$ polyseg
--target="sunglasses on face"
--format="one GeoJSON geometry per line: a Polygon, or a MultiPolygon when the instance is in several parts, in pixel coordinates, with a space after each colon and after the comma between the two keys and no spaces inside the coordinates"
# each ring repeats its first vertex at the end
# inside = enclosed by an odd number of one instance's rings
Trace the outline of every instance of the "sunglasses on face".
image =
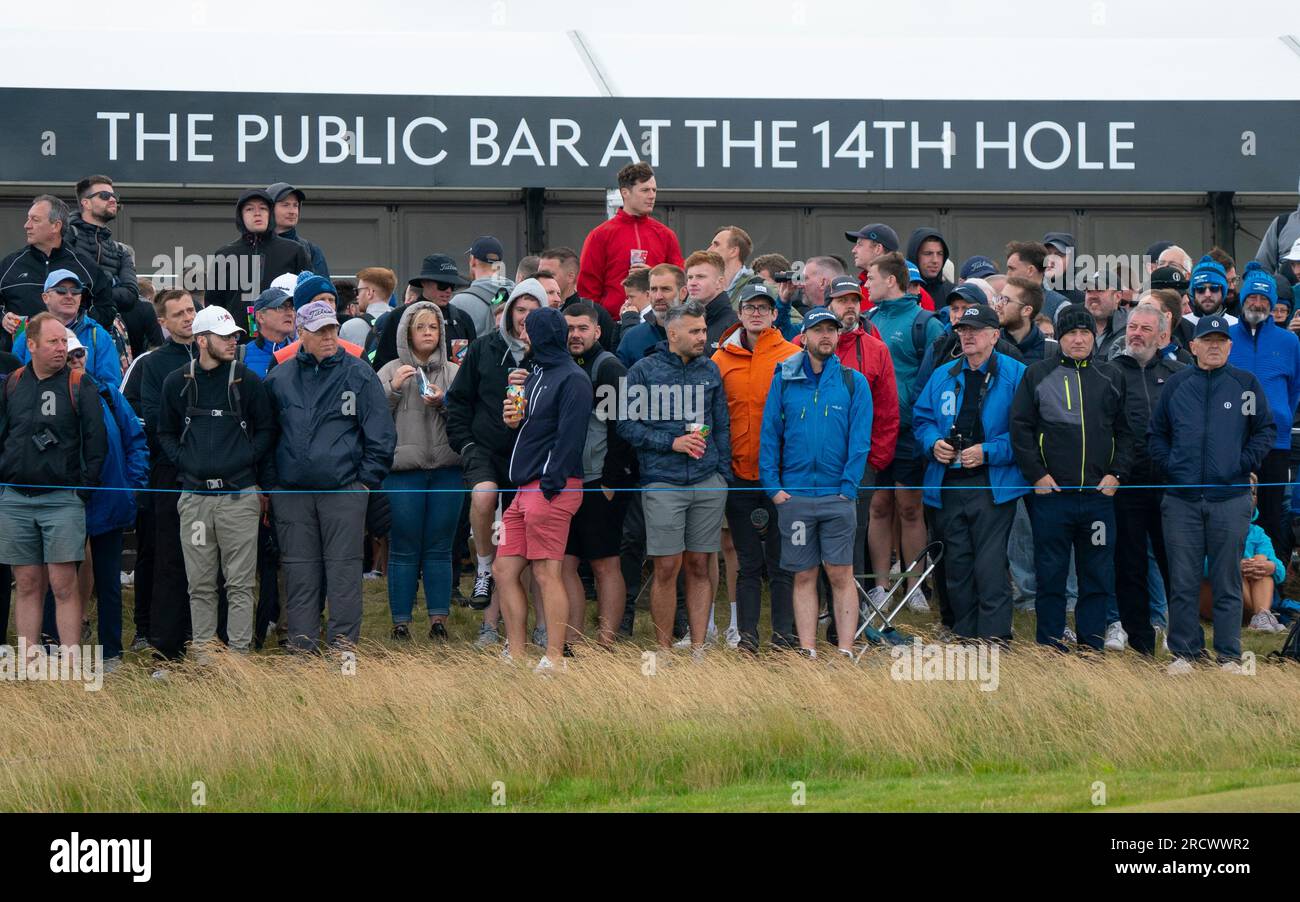
{"type": "Polygon", "coordinates": [[[1195,292],[1197,295],[1204,294],[1222,294],[1222,287],[1215,285],[1203,285],[1195,287],[1195,292]]]}
{"type": "Polygon", "coordinates": [[[114,192],[105,190],[103,191],[95,192],[87,196],[107,201],[114,200],[119,200],[119,195],[114,192]]]}
{"type": "Polygon", "coordinates": [[[65,296],[69,296],[80,293],[80,290],[62,286],[57,286],[50,289],[50,292],[65,296]]]}

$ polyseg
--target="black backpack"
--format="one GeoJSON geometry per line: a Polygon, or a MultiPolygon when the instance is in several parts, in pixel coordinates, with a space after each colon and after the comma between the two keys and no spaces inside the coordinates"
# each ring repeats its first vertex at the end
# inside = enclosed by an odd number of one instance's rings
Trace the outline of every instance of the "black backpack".
{"type": "MultiPolygon", "coordinates": [[[[918,364],[924,359],[927,348],[925,336],[927,322],[935,317],[935,312],[922,308],[918,309],[917,314],[913,321],[911,328],[912,343],[916,351],[918,364]]],[[[867,320],[873,320],[875,313],[880,309],[877,305],[867,312],[867,320]]]]}

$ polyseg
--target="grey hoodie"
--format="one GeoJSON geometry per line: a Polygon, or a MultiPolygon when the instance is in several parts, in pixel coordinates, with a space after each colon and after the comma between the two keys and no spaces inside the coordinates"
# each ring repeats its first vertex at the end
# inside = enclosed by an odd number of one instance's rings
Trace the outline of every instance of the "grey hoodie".
{"type": "Polygon", "coordinates": [[[396,338],[399,357],[383,366],[378,374],[395,421],[397,440],[392,471],[441,468],[459,465],[460,457],[451,449],[446,430],[446,395],[458,369],[457,365],[447,361],[446,333],[442,313],[436,304],[424,300],[408,305],[402,313],[396,338]],[[416,314],[430,309],[438,319],[440,341],[424,364],[419,364],[410,347],[410,329],[416,314]],[[396,371],[405,364],[423,371],[428,382],[437,386],[444,394],[443,402],[434,408],[426,405],[421,398],[419,374],[408,377],[396,391],[391,383],[396,371]]]}

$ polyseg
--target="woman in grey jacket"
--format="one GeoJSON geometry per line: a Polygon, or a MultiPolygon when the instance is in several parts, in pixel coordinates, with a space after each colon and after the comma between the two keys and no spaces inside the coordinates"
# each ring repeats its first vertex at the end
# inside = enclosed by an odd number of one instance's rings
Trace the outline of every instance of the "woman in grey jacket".
{"type": "Polygon", "coordinates": [[[445,397],[458,368],[448,361],[443,316],[435,303],[415,302],[403,310],[397,333],[398,358],[384,365],[378,374],[395,420],[397,443],[392,470],[384,482],[392,510],[388,586],[394,638],[407,640],[417,586],[422,572],[426,603],[431,622],[430,639],[445,640],[452,582],[451,556],[461,503],[462,478],[459,457],[451,448],[447,437],[445,397]]]}

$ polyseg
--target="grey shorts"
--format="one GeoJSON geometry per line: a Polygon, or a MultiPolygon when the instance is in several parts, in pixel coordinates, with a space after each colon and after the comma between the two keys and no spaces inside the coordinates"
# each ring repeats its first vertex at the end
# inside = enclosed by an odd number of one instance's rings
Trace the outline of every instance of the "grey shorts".
{"type": "Polygon", "coordinates": [[[720,538],[726,503],[726,482],[716,474],[694,485],[685,487],[660,482],[648,484],[642,497],[646,534],[646,554],[651,557],[676,555],[685,551],[709,553],[720,551],[720,538]]]}
{"type": "Polygon", "coordinates": [[[853,565],[856,523],[856,500],[847,500],[837,495],[825,496],[792,496],[785,502],[776,506],[781,538],[780,567],[792,573],[811,569],[823,563],[834,565],[853,565]]]}
{"type": "Polygon", "coordinates": [[[59,490],[37,495],[27,496],[12,488],[5,488],[0,496],[0,563],[12,565],[36,565],[54,563],[80,562],[84,559],[86,536],[86,517],[84,504],[73,490],[59,490]]]}

